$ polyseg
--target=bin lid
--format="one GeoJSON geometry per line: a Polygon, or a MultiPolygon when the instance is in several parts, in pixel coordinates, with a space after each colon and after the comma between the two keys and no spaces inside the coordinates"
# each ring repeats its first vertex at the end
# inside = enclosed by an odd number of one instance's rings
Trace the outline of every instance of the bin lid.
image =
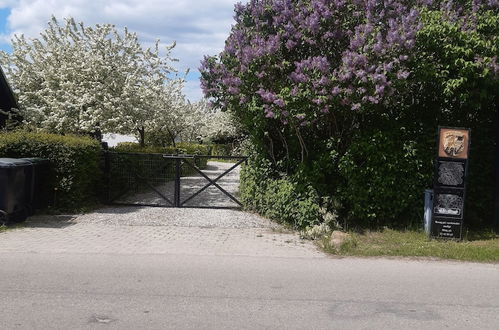
{"type": "Polygon", "coordinates": [[[0,158],[0,168],[17,167],[21,167],[30,166],[33,164],[32,163],[26,160],[21,159],[7,158],[0,158]]]}
{"type": "Polygon", "coordinates": [[[25,160],[28,161],[33,164],[45,163],[49,161],[48,160],[43,158],[35,157],[31,157],[33,158],[21,158],[21,160],[25,160]]]}

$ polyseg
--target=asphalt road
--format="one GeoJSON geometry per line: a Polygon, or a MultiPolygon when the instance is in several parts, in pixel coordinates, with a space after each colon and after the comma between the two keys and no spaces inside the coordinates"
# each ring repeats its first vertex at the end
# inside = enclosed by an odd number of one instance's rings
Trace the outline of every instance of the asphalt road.
{"type": "Polygon", "coordinates": [[[215,329],[234,328],[257,329],[269,328],[294,329],[443,329],[499,329],[499,265],[427,261],[409,261],[405,260],[258,256],[185,254],[181,252],[156,254],[63,252],[17,252],[0,249],[0,329],[215,329]]]}

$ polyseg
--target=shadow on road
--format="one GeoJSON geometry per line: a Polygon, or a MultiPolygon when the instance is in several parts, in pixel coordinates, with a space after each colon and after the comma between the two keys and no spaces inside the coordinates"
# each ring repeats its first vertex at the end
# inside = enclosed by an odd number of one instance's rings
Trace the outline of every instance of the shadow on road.
{"type": "Polygon", "coordinates": [[[77,216],[75,215],[39,215],[28,218],[24,223],[18,225],[28,228],[64,228],[70,226],[75,225],[77,216]]]}

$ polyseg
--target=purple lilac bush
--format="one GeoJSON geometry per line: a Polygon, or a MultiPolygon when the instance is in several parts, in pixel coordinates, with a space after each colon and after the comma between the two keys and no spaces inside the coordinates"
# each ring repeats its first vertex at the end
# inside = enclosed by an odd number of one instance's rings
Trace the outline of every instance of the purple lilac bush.
{"type": "MultiPolygon", "coordinates": [[[[497,35],[499,0],[434,1],[430,0],[252,0],[235,6],[235,23],[223,51],[217,56],[206,56],[201,65],[201,83],[205,94],[219,108],[235,112],[258,150],[259,155],[272,161],[275,171],[299,176],[319,190],[321,195],[336,194],[342,198],[346,213],[359,218],[395,217],[414,206],[419,207],[418,195],[432,173],[416,176],[406,182],[407,189],[400,192],[401,200],[393,203],[403,205],[394,212],[382,212],[384,200],[393,198],[395,186],[382,179],[384,195],[372,196],[361,191],[360,183],[368,183],[370,177],[384,175],[404,186],[400,171],[428,171],[431,158],[428,146],[438,124],[450,124],[451,120],[471,127],[491,116],[483,115],[485,105],[495,102],[493,90],[497,90],[499,40],[497,35]],[[363,172],[362,166],[387,151],[407,159],[406,163],[399,163],[397,171],[363,172]],[[390,143],[392,150],[374,149],[370,141],[368,151],[358,146],[377,135],[379,141],[400,140],[400,144],[390,143]],[[358,203],[369,203],[374,198],[374,209],[356,208],[358,203]],[[357,201],[352,195],[364,196],[357,201]]],[[[385,163],[376,161],[377,168],[385,163]]]]}

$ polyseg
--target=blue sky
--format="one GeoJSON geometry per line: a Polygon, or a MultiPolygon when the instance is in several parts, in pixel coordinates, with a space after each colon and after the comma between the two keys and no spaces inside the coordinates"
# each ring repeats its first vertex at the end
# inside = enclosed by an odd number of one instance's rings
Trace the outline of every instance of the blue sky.
{"type": "MultiPolygon", "coordinates": [[[[8,8],[2,8],[4,9],[0,9],[0,35],[3,35],[8,34],[7,19],[10,13],[10,9],[8,8]]],[[[10,48],[8,44],[2,40],[0,40],[0,49],[6,51],[10,51],[10,48]]]]}
{"type": "Polygon", "coordinates": [[[166,45],[176,41],[177,45],[172,55],[181,61],[175,66],[182,71],[189,68],[190,72],[184,91],[188,98],[192,101],[198,101],[202,96],[199,84],[199,76],[198,67],[203,55],[217,55],[223,48],[224,42],[230,31],[234,5],[239,0],[87,0],[0,0],[0,50],[10,51],[9,40],[13,34],[24,34],[28,37],[36,37],[43,30],[52,15],[59,19],[70,16],[89,25],[100,23],[113,23],[120,29],[126,26],[129,30],[137,33],[144,46],[151,45],[157,38],[166,45]]]}

